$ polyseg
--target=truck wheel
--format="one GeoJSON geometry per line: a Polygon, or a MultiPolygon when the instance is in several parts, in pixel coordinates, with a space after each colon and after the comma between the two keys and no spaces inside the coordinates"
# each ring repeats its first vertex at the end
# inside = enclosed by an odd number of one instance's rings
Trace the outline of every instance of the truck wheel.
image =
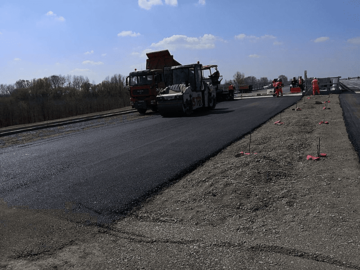
{"type": "Polygon", "coordinates": [[[138,109],[138,112],[143,115],[145,115],[145,114],[147,110],[145,109],[138,109]]]}
{"type": "Polygon", "coordinates": [[[157,112],[158,111],[157,106],[153,106],[152,108],[151,106],[151,110],[154,112],[157,112]]]}
{"type": "Polygon", "coordinates": [[[189,102],[188,102],[185,104],[183,104],[183,112],[185,116],[190,116],[193,112],[192,104],[190,100],[189,102]]]}

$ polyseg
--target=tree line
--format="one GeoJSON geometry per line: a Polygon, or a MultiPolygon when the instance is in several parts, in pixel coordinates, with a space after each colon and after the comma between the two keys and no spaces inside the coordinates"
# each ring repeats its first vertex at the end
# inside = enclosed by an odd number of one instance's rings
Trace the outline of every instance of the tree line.
{"type": "MultiPolygon", "coordinates": [[[[8,85],[0,84],[0,128],[13,125],[25,124],[44,121],[109,110],[124,107],[130,105],[130,97],[129,92],[125,86],[125,77],[119,74],[116,74],[111,77],[107,77],[100,84],[90,83],[88,78],[83,76],[70,76],[54,75],[38,79],[28,80],[18,80],[12,85],[8,85]]],[[[270,84],[272,80],[265,77],[257,78],[253,76],[245,76],[244,73],[236,72],[233,77],[233,80],[225,80],[225,84],[232,84],[236,87],[243,85],[253,85],[253,89],[261,89],[266,85],[270,84]]],[[[288,78],[284,75],[279,75],[285,85],[288,83],[288,78]]]]}
{"type": "MultiPolygon", "coordinates": [[[[245,74],[238,71],[233,75],[233,80],[225,80],[225,84],[233,84],[237,89],[239,86],[246,85],[252,85],[254,90],[255,89],[261,89],[265,86],[271,84],[273,80],[266,77],[257,78],[254,76],[245,76],[245,74]]],[[[282,79],[284,85],[285,85],[289,84],[287,76],[283,75],[279,75],[279,77],[277,77],[282,79]]]]}
{"type": "Polygon", "coordinates": [[[73,76],[69,75],[65,76],[59,75],[30,80],[18,80],[12,85],[8,85],[0,84],[0,128],[13,125],[25,124],[56,119],[91,113],[124,107],[130,105],[130,96],[128,91],[125,86],[125,77],[119,74],[107,78],[99,84],[90,83],[88,78],[83,76],[73,76]]]}

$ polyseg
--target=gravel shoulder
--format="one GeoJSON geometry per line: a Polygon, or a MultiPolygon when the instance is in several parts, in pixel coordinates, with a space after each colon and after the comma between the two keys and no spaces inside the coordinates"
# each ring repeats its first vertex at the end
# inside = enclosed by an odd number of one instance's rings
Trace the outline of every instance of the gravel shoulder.
{"type": "Polygon", "coordinates": [[[9,207],[4,202],[0,203],[0,269],[194,269],[360,269],[360,195],[360,165],[358,157],[348,137],[343,118],[338,95],[305,98],[298,103],[299,111],[293,106],[230,146],[184,177],[162,189],[136,207],[122,219],[107,227],[98,227],[91,217],[60,210],[46,211],[9,207]],[[317,160],[306,160],[307,155],[316,156],[319,137],[321,141],[321,152],[328,156],[317,160]],[[248,152],[251,135],[250,155],[240,155],[240,151],[248,152]],[[330,101],[323,111],[324,104],[315,103],[330,101]],[[273,124],[279,120],[284,123],[280,125],[273,124]],[[318,125],[321,120],[330,123],[318,125]]]}

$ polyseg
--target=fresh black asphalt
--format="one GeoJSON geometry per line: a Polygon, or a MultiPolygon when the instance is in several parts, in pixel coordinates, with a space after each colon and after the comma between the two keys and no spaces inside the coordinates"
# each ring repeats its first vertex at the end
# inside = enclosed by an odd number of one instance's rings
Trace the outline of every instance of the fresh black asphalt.
{"type": "Polygon", "coordinates": [[[193,168],[293,104],[300,100],[301,96],[289,97],[239,100],[220,103],[214,111],[196,113],[190,117],[182,117],[164,118],[158,115],[127,122],[123,122],[73,133],[22,145],[0,149],[0,198],[10,205],[23,206],[38,209],[62,209],[71,202],[74,211],[91,213],[97,217],[100,222],[107,222],[119,218],[123,211],[131,207],[131,203],[154,191],[158,187],[183,175],[193,168]]]}
{"type": "Polygon", "coordinates": [[[360,79],[353,79],[349,80],[341,80],[341,84],[342,83],[348,88],[354,91],[360,91],[360,79]]]}
{"type": "MultiPolygon", "coordinates": [[[[343,110],[343,114],[349,138],[358,154],[360,160],[360,94],[356,94],[348,92],[340,95],[340,100],[341,106],[343,110]]],[[[359,82],[359,88],[354,90],[360,90],[360,79],[359,82]]]]}

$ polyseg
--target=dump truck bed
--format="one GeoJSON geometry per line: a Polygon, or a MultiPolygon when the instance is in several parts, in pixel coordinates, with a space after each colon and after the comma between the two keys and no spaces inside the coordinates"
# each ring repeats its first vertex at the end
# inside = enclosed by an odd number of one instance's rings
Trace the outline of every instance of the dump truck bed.
{"type": "Polygon", "coordinates": [[[173,55],[170,54],[168,50],[162,50],[164,51],[160,51],[147,53],[148,58],[146,62],[146,69],[162,69],[166,67],[181,65],[181,64],[175,60],[174,61],[173,55]]]}

